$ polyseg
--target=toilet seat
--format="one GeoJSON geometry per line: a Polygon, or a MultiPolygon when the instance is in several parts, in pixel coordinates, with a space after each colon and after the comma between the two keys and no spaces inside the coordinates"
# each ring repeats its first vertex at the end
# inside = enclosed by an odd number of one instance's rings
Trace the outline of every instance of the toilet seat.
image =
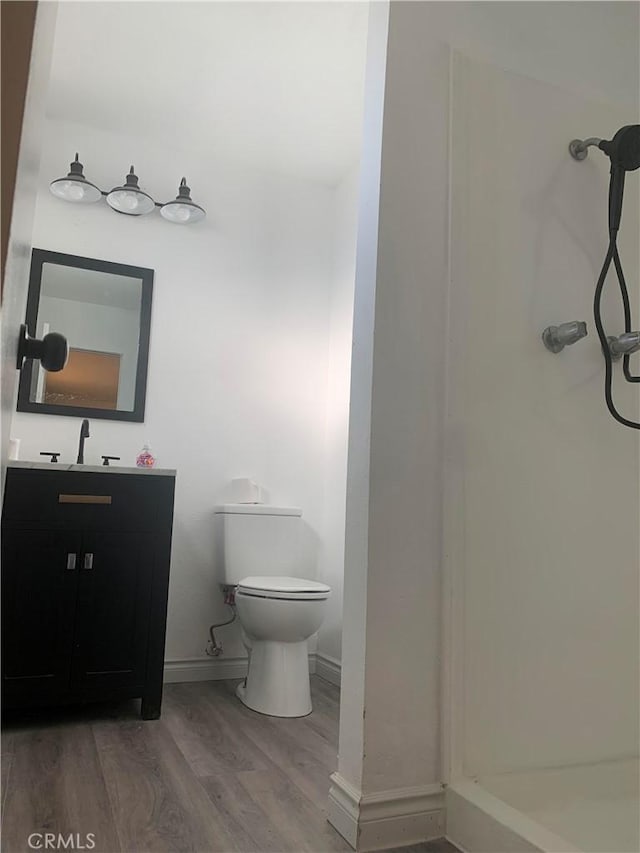
{"type": "Polygon", "coordinates": [[[246,577],[237,586],[236,593],[253,597],[286,600],[323,600],[328,598],[331,590],[328,585],[310,580],[291,577],[275,576],[277,577],[246,577]]]}

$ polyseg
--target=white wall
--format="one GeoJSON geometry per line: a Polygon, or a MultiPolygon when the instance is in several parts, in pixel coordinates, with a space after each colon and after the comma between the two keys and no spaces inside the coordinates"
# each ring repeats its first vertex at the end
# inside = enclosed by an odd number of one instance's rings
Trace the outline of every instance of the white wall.
{"type": "Polygon", "coordinates": [[[0,497],[4,494],[5,475],[12,418],[16,403],[19,375],[15,367],[17,354],[19,326],[24,322],[30,261],[31,231],[35,207],[42,141],[47,89],[58,8],[56,1],[38,6],[35,22],[28,83],[23,120],[21,144],[17,168],[13,209],[3,284],[1,331],[1,411],[0,434],[0,497]]]}
{"type": "MultiPolygon", "coordinates": [[[[270,501],[302,506],[309,542],[315,551],[306,568],[315,572],[328,518],[325,508],[325,469],[334,465],[326,438],[331,306],[336,270],[334,243],[338,197],[334,189],[310,181],[236,167],[211,155],[206,160],[142,140],[51,120],[47,121],[33,242],[37,247],[155,269],[145,424],[93,420],[84,460],[97,464],[101,454],[121,455],[123,464],[131,464],[147,438],[160,466],[178,469],[166,657],[170,660],[203,660],[209,625],[226,617],[217,585],[221,578],[214,568],[212,510],[230,479],[247,475],[266,487],[270,501]],[[118,182],[133,161],[143,187],[159,198],[172,198],[181,175],[187,175],[194,197],[208,209],[208,219],[193,227],[174,227],[155,214],[139,219],[118,216],[103,203],[88,207],[62,203],[48,192],[48,181],[64,172],[75,151],[80,151],[87,177],[103,188],[118,182]]],[[[11,434],[22,439],[21,459],[37,458],[40,450],[61,450],[63,461],[75,461],[79,419],[16,413],[11,434]]],[[[220,631],[226,658],[244,654],[236,627],[220,631]]]]}
{"type": "MultiPolygon", "coordinates": [[[[468,775],[536,767],[561,766],[638,755],[640,714],[639,595],[640,442],[638,432],[615,423],[605,407],[603,359],[592,316],[593,291],[606,253],[609,161],[596,149],[583,164],[574,162],[566,151],[567,141],[582,133],[610,138],[620,126],[637,121],[639,112],[584,98],[567,89],[539,82],[456,55],[453,85],[453,127],[452,260],[449,346],[448,433],[453,436],[451,475],[462,469],[450,496],[451,534],[447,543],[451,570],[460,573],[465,603],[455,610],[453,629],[464,642],[464,691],[453,699],[463,705],[462,770],[468,775]],[[545,327],[572,319],[587,320],[589,337],[554,357],[543,347],[539,335],[545,327]]],[[[639,186],[629,175],[619,246],[634,311],[634,329],[640,316],[640,267],[637,247],[639,186]]],[[[639,423],[640,389],[623,381],[621,364],[616,370],[615,397],[619,410],[639,423]]],[[[623,331],[618,282],[609,276],[602,313],[609,334],[623,331]]]]}
{"type": "MultiPolygon", "coordinates": [[[[638,60],[637,47],[638,7],[631,3],[396,3],[391,6],[386,74],[372,398],[369,425],[371,452],[367,470],[350,466],[347,494],[355,494],[368,482],[368,565],[362,566],[362,548],[350,551],[349,544],[362,527],[360,515],[348,516],[345,580],[345,613],[360,609],[359,598],[366,589],[365,649],[360,636],[343,635],[343,658],[364,667],[365,695],[358,717],[354,709],[341,717],[340,774],[364,794],[425,786],[443,779],[441,752],[441,621],[442,519],[448,259],[449,127],[450,46],[526,75],[572,88],[577,92],[634,106],[637,101],[638,60]],[[354,760],[352,742],[357,744],[364,724],[364,745],[359,763],[354,760]]],[[[354,426],[355,377],[366,376],[370,350],[354,348],[352,372],[352,431],[354,426]]],[[[355,330],[364,323],[369,307],[356,290],[355,330]]],[[[360,681],[349,689],[343,672],[343,704],[360,695],[360,681]]],[[[363,443],[361,411],[356,412],[359,434],[349,448],[363,443]]]]}

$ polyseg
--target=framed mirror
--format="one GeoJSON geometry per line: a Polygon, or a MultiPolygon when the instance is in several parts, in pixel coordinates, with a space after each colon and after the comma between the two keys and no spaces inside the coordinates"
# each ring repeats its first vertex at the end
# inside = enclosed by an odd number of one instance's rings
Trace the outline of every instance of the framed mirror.
{"type": "Polygon", "coordinates": [[[68,340],[69,358],[63,371],[48,374],[35,359],[27,361],[21,372],[17,407],[18,411],[140,422],[144,421],[153,280],[154,271],[149,269],[33,248],[29,285],[26,319],[29,335],[39,338],[51,331],[61,332],[68,340]]]}

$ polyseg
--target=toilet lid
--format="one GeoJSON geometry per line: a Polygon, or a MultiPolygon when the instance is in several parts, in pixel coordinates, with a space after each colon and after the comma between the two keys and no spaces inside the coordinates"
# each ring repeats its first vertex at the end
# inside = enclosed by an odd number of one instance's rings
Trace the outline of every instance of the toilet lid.
{"type": "Polygon", "coordinates": [[[238,585],[236,592],[253,596],[288,600],[297,599],[327,599],[332,589],[328,585],[305,579],[279,576],[277,577],[246,577],[238,585]]]}

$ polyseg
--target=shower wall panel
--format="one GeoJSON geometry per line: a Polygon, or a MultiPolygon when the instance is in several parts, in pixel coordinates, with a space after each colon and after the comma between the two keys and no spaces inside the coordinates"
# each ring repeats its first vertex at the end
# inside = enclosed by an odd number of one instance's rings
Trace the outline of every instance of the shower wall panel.
{"type": "MultiPolygon", "coordinates": [[[[446,490],[446,560],[459,594],[452,626],[460,651],[456,682],[461,696],[455,736],[465,775],[582,763],[633,756],[638,753],[640,434],[617,424],[606,411],[603,393],[604,365],[592,318],[593,291],[607,246],[608,159],[596,149],[580,164],[569,157],[567,146],[573,137],[610,137],[619,127],[639,120],[615,105],[589,101],[567,90],[453,55],[451,243],[446,490]],[[587,320],[589,336],[556,356],[548,352],[540,340],[544,327],[572,320],[587,320]]],[[[640,172],[628,175],[620,247],[634,306],[634,328],[640,327],[640,274],[638,256],[640,172]]],[[[637,421],[640,411],[640,387],[625,384],[618,365],[615,393],[620,410],[637,421]]],[[[603,316],[610,335],[623,331],[616,280],[609,278],[603,316]]],[[[640,373],[639,354],[633,366],[640,373]]]]}

